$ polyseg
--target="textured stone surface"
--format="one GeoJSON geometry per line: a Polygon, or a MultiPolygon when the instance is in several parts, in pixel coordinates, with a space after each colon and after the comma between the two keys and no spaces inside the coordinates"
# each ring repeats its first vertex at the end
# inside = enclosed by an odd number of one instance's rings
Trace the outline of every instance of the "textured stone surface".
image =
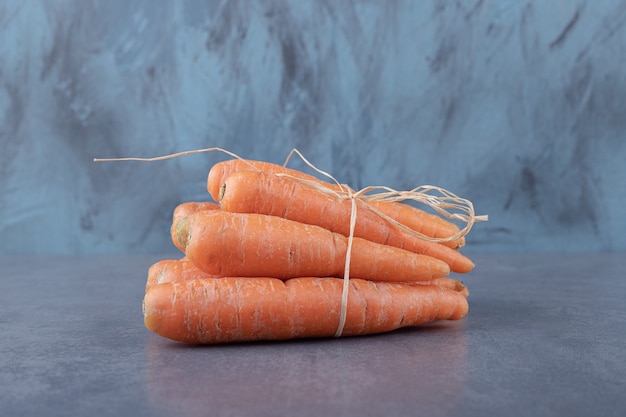
{"type": "Polygon", "coordinates": [[[161,252],[172,249],[167,234],[172,208],[181,201],[206,198],[204,183],[209,166],[224,156],[204,155],[151,164],[134,163],[92,164],[92,157],[149,156],[219,145],[245,157],[281,162],[293,146],[301,150],[315,164],[356,188],[379,183],[402,189],[434,183],[473,200],[479,212],[491,215],[491,222],[477,226],[468,239],[467,251],[606,251],[626,249],[626,215],[625,158],[626,96],[626,1],[488,1],[246,1],[59,0],[5,1],[0,2],[0,229],[0,253],[62,253],[161,252]]]}
{"type": "Polygon", "coordinates": [[[626,262],[623,254],[519,255],[497,254],[476,256],[477,269],[464,278],[470,292],[470,314],[461,321],[440,323],[376,336],[194,347],[175,343],[149,333],[142,324],[141,303],[148,266],[160,258],[156,256],[76,257],[0,257],[0,408],[3,416],[247,416],[486,416],[625,416],[626,412],[626,318],[624,310],[626,262]]]}

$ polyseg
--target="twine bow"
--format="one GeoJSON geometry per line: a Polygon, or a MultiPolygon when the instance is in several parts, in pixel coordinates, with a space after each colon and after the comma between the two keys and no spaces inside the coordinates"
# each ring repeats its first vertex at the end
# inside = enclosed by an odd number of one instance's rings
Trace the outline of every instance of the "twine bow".
{"type": "Polygon", "coordinates": [[[351,199],[351,209],[349,233],[343,279],[343,287],[339,323],[334,337],[341,337],[347,317],[347,312],[349,288],[350,262],[357,215],[357,201],[394,226],[413,236],[433,242],[441,242],[454,241],[466,235],[476,222],[487,221],[489,216],[484,215],[476,216],[471,201],[460,197],[440,187],[429,185],[423,185],[408,191],[400,191],[384,186],[368,186],[356,192],[349,187],[340,183],[331,175],[317,168],[311,163],[296,149],[292,149],[282,167],[286,167],[291,157],[296,154],[312,169],[329,179],[337,185],[338,190],[332,189],[317,182],[294,177],[288,174],[277,174],[281,176],[286,176],[325,193],[331,194],[340,199],[351,199]],[[407,227],[369,204],[371,202],[397,202],[410,200],[427,205],[444,217],[462,222],[466,225],[455,234],[444,238],[438,238],[425,235],[407,227]]]}

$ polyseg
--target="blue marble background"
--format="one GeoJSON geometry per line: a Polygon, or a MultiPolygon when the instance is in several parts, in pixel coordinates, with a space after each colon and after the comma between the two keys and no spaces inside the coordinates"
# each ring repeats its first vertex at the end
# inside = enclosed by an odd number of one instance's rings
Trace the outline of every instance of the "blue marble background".
{"type": "Polygon", "coordinates": [[[212,153],[153,163],[92,163],[93,157],[150,156],[217,145],[245,157],[281,163],[294,146],[316,165],[356,188],[374,184],[406,189],[422,184],[436,184],[472,200],[479,214],[489,214],[490,222],[476,225],[468,237],[466,252],[626,251],[626,64],[626,0],[467,0],[381,1],[361,0],[273,1],[33,0],[0,0],[0,253],[59,253],[172,252],[168,234],[173,207],[183,201],[209,199],[204,185],[210,165],[226,156],[212,153]]]}

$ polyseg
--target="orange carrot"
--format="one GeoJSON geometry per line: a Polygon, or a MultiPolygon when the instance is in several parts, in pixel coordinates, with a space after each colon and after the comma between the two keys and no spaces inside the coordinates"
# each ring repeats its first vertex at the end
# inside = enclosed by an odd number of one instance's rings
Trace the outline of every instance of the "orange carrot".
{"type": "Polygon", "coordinates": [[[418,285],[422,285],[422,284],[438,286],[449,290],[458,292],[467,298],[469,294],[468,288],[460,281],[451,278],[445,277],[438,277],[427,281],[421,282],[415,282],[412,284],[418,285]]]}
{"type": "Polygon", "coordinates": [[[172,226],[170,232],[173,241],[175,245],[178,249],[183,250],[177,243],[175,227],[179,220],[185,217],[190,214],[200,211],[209,210],[219,210],[220,208],[219,204],[214,203],[210,202],[185,202],[180,204],[174,209],[173,216],[172,226]]]}
{"type": "MultiPolygon", "coordinates": [[[[215,201],[219,201],[219,193],[225,179],[234,172],[243,171],[258,171],[275,174],[285,174],[297,178],[315,182],[336,191],[344,191],[336,184],[327,182],[301,171],[262,161],[233,159],[219,162],[212,166],[207,179],[207,189],[215,201]]],[[[447,238],[460,232],[457,225],[441,217],[400,202],[375,202],[375,207],[393,219],[418,232],[430,237],[439,238],[447,238]]],[[[440,244],[456,249],[463,247],[466,239],[462,238],[440,244]]],[[[344,185],[345,189],[349,188],[344,185]]]]}
{"type": "Polygon", "coordinates": [[[178,259],[167,259],[161,260],[151,265],[148,271],[148,277],[146,285],[146,290],[152,286],[176,280],[185,280],[203,278],[216,278],[213,275],[205,273],[197,268],[185,257],[178,259]]]}
{"type": "MultiPolygon", "coordinates": [[[[204,278],[218,278],[218,276],[208,274],[198,268],[184,256],[183,258],[176,260],[171,259],[159,261],[150,267],[148,280],[149,286],[170,282],[174,282],[204,278]]],[[[446,277],[438,277],[423,281],[414,281],[410,284],[421,285],[434,285],[451,290],[456,291],[467,297],[469,293],[467,288],[462,282],[452,278],[446,277]]]]}
{"type": "MultiPolygon", "coordinates": [[[[224,180],[221,191],[218,197],[223,210],[241,213],[256,213],[282,217],[299,222],[319,226],[348,237],[350,231],[351,203],[349,199],[339,197],[309,186],[291,178],[262,172],[240,171],[232,174],[224,180]]],[[[460,253],[446,246],[425,240],[400,229],[370,209],[364,202],[357,200],[356,226],[354,232],[354,236],[378,243],[396,247],[442,260],[447,263],[452,271],[463,273],[471,271],[474,265],[471,260],[460,253]]]]}
{"type": "MultiPolygon", "coordinates": [[[[446,238],[459,233],[459,228],[455,224],[444,219],[438,216],[404,203],[393,203],[382,201],[370,201],[370,205],[396,221],[413,230],[426,236],[437,238],[446,238]]],[[[461,249],[465,244],[465,237],[461,237],[451,241],[441,241],[440,244],[455,249],[461,249]]]]}
{"type": "MultiPolygon", "coordinates": [[[[196,279],[213,278],[218,278],[218,276],[214,276],[206,273],[198,268],[185,257],[178,259],[167,259],[158,261],[149,268],[146,289],[159,284],[196,279]]],[[[461,293],[466,297],[469,295],[468,291],[464,284],[458,280],[446,277],[439,277],[424,281],[411,282],[416,285],[434,285],[461,293]]]]}
{"type": "Polygon", "coordinates": [[[148,270],[148,278],[146,284],[146,290],[151,287],[157,284],[159,277],[168,265],[176,262],[176,260],[170,259],[161,260],[151,265],[148,270]]]}
{"type": "MultiPolygon", "coordinates": [[[[296,278],[284,281],[273,278],[219,278],[215,279],[198,279],[160,284],[149,288],[145,295],[143,304],[144,320],[146,327],[155,334],[178,341],[199,344],[207,344],[262,340],[279,340],[309,337],[329,337],[335,334],[339,321],[343,284],[342,280],[337,278],[296,278]]],[[[346,322],[341,336],[349,336],[379,333],[440,320],[456,320],[464,317],[468,310],[467,300],[462,294],[437,286],[396,283],[377,283],[353,278],[349,283],[349,291],[346,322]]]]}
{"type": "MultiPolygon", "coordinates": [[[[179,221],[176,228],[178,243],[184,248],[187,258],[202,270],[212,275],[249,277],[264,276],[284,279],[306,276],[332,276],[343,277],[349,238],[314,225],[310,225],[278,217],[258,214],[246,214],[232,213],[221,211],[202,211],[186,217],[179,221]]],[[[382,281],[390,280],[409,281],[426,280],[450,274],[449,266],[444,262],[428,256],[354,237],[351,253],[350,277],[382,281]]]]}

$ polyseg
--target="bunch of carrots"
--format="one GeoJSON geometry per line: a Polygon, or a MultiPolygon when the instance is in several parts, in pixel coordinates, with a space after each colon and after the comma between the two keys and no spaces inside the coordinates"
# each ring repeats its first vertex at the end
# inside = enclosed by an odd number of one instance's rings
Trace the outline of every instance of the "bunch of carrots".
{"type": "Polygon", "coordinates": [[[215,202],[184,202],[174,209],[171,231],[172,243],[184,253],[183,258],[161,260],[150,266],[143,305],[145,325],[152,332],[169,339],[198,344],[374,334],[440,320],[459,320],[468,313],[468,290],[461,281],[449,277],[450,273],[468,273],[475,265],[459,251],[466,240],[452,221],[402,202],[360,199],[348,188],[281,165],[235,158],[214,164],[208,175],[207,190],[215,202]]]}

